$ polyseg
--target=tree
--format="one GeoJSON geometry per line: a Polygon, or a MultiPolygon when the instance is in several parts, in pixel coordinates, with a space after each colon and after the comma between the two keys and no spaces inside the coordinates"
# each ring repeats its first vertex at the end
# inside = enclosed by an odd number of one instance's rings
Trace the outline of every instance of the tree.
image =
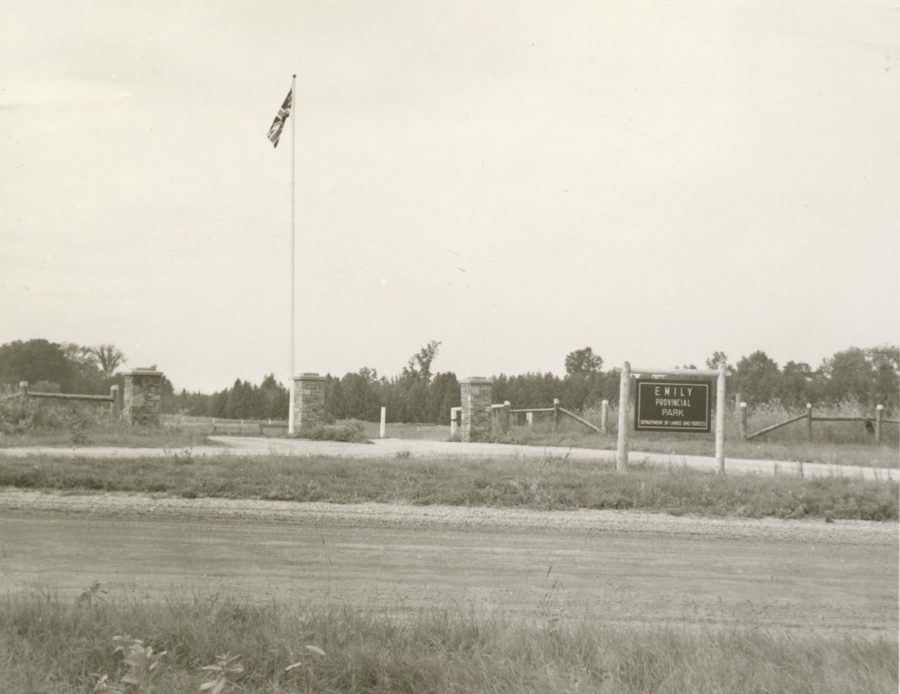
{"type": "Polygon", "coordinates": [[[778,365],[762,351],[757,351],[740,360],[737,365],[736,372],[737,382],[744,401],[751,405],[766,403],[778,394],[780,374],[778,365]]]}
{"type": "Polygon", "coordinates": [[[105,379],[111,378],[119,366],[123,364],[126,360],[123,352],[111,344],[102,344],[95,347],[87,348],[96,358],[101,373],[105,379]]]}
{"type": "Polygon", "coordinates": [[[432,376],[431,367],[441,344],[439,341],[432,340],[409,359],[401,374],[392,385],[395,392],[394,416],[403,421],[425,421],[429,420],[428,405],[428,392],[432,376]]]}
{"type": "Polygon", "coordinates": [[[898,398],[900,398],[900,347],[893,345],[886,345],[878,347],[870,348],[865,351],[872,365],[873,373],[873,399],[876,404],[882,404],[893,412],[898,406],[898,398]]]}
{"type": "Polygon", "coordinates": [[[728,357],[724,352],[716,351],[708,358],[707,358],[705,363],[707,368],[713,370],[717,370],[720,364],[728,364],[728,357]]]}
{"type": "Polygon", "coordinates": [[[594,354],[592,348],[589,346],[569,353],[565,359],[565,368],[568,376],[593,374],[601,372],[603,360],[600,356],[594,354]]]}
{"type": "Polygon", "coordinates": [[[827,395],[832,402],[838,403],[844,400],[854,401],[863,406],[869,405],[873,392],[874,370],[866,355],[865,351],[857,347],[852,347],[836,353],[830,358],[824,360],[822,370],[827,379],[827,395]]]}
{"type": "Polygon", "coordinates": [[[62,350],[71,367],[72,379],[70,387],[73,392],[84,393],[101,392],[108,384],[103,383],[103,377],[98,367],[97,359],[91,348],[72,343],[62,343],[62,350]]]}
{"type": "Polygon", "coordinates": [[[460,405],[460,388],[458,380],[455,374],[451,372],[438,373],[434,378],[428,390],[427,401],[428,422],[443,423],[449,421],[449,411],[451,407],[456,407],[460,405]]]}
{"type": "Polygon", "coordinates": [[[814,383],[815,375],[810,366],[804,362],[788,361],[782,370],[779,391],[779,399],[784,406],[789,408],[796,407],[803,407],[805,403],[814,401],[814,383]]]}
{"type": "Polygon", "coordinates": [[[25,342],[17,341],[0,346],[0,381],[11,384],[16,384],[22,380],[33,384],[41,381],[58,384],[63,392],[69,392],[75,379],[77,369],[66,357],[65,351],[59,344],[50,342],[45,339],[33,339],[25,342]]]}
{"type": "Polygon", "coordinates": [[[431,379],[431,366],[442,343],[438,341],[432,340],[409,359],[407,367],[404,368],[400,378],[407,377],[421,381],[427,385],[431,379]]]}

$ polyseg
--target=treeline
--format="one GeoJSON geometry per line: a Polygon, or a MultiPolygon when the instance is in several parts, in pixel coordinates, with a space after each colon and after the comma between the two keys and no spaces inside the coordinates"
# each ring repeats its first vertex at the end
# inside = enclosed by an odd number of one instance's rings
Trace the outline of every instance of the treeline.
{"type": "MultiPolygon", "coordinates": [[[[900,393],[900,348],[894,345],[863,349],[854,347],[835,353],[814,369],[807,363],[791,361],[781,367],[764,352],[756,351],[727,368],[727,387],[730,400],[739,390],[741,399],[753,405],[775,401],[788,408],[801,408],[809,401],[820,407],[849,403],[868,410],[880,403],[890,412],[897,412],[900,393]]],[[[400,374],[389,379],[366,367],[340,377],[326,376],[326,411],[334,419],[378,420],[381,406],[386,406],[388,422],[442,423],[448,421],[450,408],[460,405],[459,379],[453,372],[431,373],[441,343],[431,342],[412,356],[400,374]]],[[[501,374],[493,377],[492,400],[497,404],[508,400],[517,408],[549,406],[556,397],[564,408],[581,411],[597,406],[604,398],[617,405],[619,389],[619,369],[603,370],[603,359],[588,346],[565,355],[565,376],[536,372],[519,375],[501,374]]],[[[174,399],[175,412],[221,417],[285,419],[287,411],[288,390],[269,375],[259,387],[237,380],[232,388],[210,395],[182,393],[174,399]]],[[[726,355],[717,351],[706,360],[703,368],[716,369],[721,361],[729,362],[726,355]]],[[[679,367],[687,372],[697,368],[693,363],[679,367]]]]}
{"type": "MultiPolygon", "coordinates": [[[[792,360],[781,367],[763,351],[752,352],[727,368],[729,400],[737,391],[750,406],[775,401],[788,408],[799,408],[809,401],[818,407],[850,403],[867,410],[880,403],[893,413],[897,412],[900,393],[900,346],[889,345],[866,348],[851,347],[823,360],[817,368],[792,360]]],[[[386,406],[388,421],[435,423],[448,422],[450,408],[460,405],[459,377],[452,372],[432,372],[441,343],[432,341],[413,354],[399,374],[389,379],[366,367],[340,377],[326,376],[326,411],[334,419],[378,420],[381,406],[386,406]]],[[[19,381],[28,380],[33,390],[93,393],[106,393],[112,383],[122,383],[117,368],[126,361],[122,352],[110,344],[87,347],[70,343],[58,344],[39,339],[0,345],[0,384],[11,391],[19,381]]],[[[549,406],[556,397],[565,408],[580,412],[598,405],[603,398],[617,404],[619,388],[619,369],[604,370],[603,359],[588,346],[565,355],[565,376],[545,372],[494,376],[492,398],[495,403],[510,401],[514,407],[549,406]]],[[[238,379],[229,387],[211,394],[182,390],[176,394],[169,380],[164,378],[163,409],[169,413],[239,419],[285,420],[288,414],[288,388],[269,373],[258,385],[238,379]]],[[[717,351],[704,362],[711,370],[728,357],[717,351]]],[[[680,367],[688,371],[697,367],[692,364],[680,367]]]]}
{"type": "Polygon", "coordinates": [[[95,394],[107,394],[111,385],[119,384],[121,388],[122,377],[115,372],[126,360],[124,354],[112,344],[85,346],[72,343],[54,343],[44,339],[33,339],[26,341],[16,341],[0,345],[0,382],[6,390],[14,389],[21,381],[27,381],[32,391],[95,394]]]}
{"type": "Polygon", "coordinates": [[[868,409],[880,404],[892,412],[897,411],[900,394],[900,348],[894,344],[863,349],[854,347],[840,351],[822,361],[821,365],[814,369],[808,363],[789,361],[782,368],[764,352],[758,351],[740,359],[730,373],[731,387],[739,389],[742,399],[751,405],[776,401],[788,408],[802,407],[808,402],[818,406],[852,403],[868,409]]]}
{"type": "Polygon", "coordinates": [[[226,388],[210,395],[197,392],[190,393],[184,390],[174,396],[168,401],[163,399],[163,412],[199,416],[235,419],[286,420],[289,406],[289,390],[271,374],[265,376],[259,385],[237,379],[230,388],[226,388]]]}

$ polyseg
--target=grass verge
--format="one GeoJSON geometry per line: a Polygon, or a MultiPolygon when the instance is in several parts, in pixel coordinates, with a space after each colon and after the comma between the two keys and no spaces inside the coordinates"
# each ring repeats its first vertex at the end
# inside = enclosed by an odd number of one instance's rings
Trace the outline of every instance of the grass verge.
{"type": "Polygon", "coordinates": [[[25,433],[12,433],[0,435],[0,448],[27,447],[114,447],[137,448],[177,448],[197,446],[218,446],[219,444],[210,440],[205,432],[187,429],[130,426],[122,422],[112,422],[108,424],[89,427],[52,430],[42,430],[25,433]]]}
{"type": "Polygon", "coordinates": [[[637,465],[621,476],[611,467],[582,461],[501,459],[471,460],[354,460],[320,457],[293,459],[278,457],[180,457],[116,460],[41,458],[0,459],[0,486],[49,490],[160,493],[187,498],[207,497],[347,503],[369,502],[524,508],[541,510],[620,509],[709,516],[897,520],[899,484],[837,477],[808,479],[749,475],[722,476],[680,467],[663,468],[637,465]]]}
{"type": "Polygon", "coordinates": [[[49,595],[28,594],[9,598],[0,605],[0,678],[6,691],[61,694],[103,691],[177,692],[198,691],[205,682],[225,679],[222,691],[267,692],[467,692],[643,692],[792,692],[808,694],[897,692],[897,639],[857,639],[844,636],[771,634],[757,630],[667,627],[624,628],[595,623],[563,623],[538,616],[532,622],[453,609],[432,609],[404,619],[339,606],[255,604],[248,600],[211,594],[149,603],[134,595],[108,600],[96,584],[73,603],[62,602],[49,595]]]}
{"type": "MultiPolygon", "coordinates": [[[[895,443],[879,445],[860,443],[791,440],[773,441],[763,440],[743,441],[735,436],[726,438],[725,449],[728,457],[733,458],[812,462],[834,465],[848,465],[893,468],[900,468],[900,454],[895,443]]],[[[605,450],[616,450],[618,440],[614,434],[603,436],[567,424],[556,432],[546,427],[537,427],[533,430],[521,427],[513,429],[511,433],[497,438],[497,442],[527,445],[590,448],[605,450]]],[[[715,449],[714,440],[711,434],[664,434],[631,433],[628,447],[633,451],[682,455],[713,456],[715,449]]]]}

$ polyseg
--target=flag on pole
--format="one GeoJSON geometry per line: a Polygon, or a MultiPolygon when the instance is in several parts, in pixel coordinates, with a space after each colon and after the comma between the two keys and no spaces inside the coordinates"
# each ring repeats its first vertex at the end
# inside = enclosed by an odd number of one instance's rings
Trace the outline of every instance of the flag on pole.
{"type": "Polygon", "coordinates": [[[277,147],[285,122],[289,116],[292,104],[292,95],[293,87],[289,91],[270,128],[267,134],[268,139],[272,142],[274,147],[277,147]]]}

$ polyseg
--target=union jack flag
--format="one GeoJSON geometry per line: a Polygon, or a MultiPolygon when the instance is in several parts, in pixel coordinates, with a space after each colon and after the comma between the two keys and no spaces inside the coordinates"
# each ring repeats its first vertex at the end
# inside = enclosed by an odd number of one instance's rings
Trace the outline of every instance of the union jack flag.
{"type": "Polygon", "coordinates": [[[274,147],[277,147],[284,125],[290,114],[292,103],[292,88],[288,93],[284,101],[267,133],[268,139],[272,142],[274,147]]]}

